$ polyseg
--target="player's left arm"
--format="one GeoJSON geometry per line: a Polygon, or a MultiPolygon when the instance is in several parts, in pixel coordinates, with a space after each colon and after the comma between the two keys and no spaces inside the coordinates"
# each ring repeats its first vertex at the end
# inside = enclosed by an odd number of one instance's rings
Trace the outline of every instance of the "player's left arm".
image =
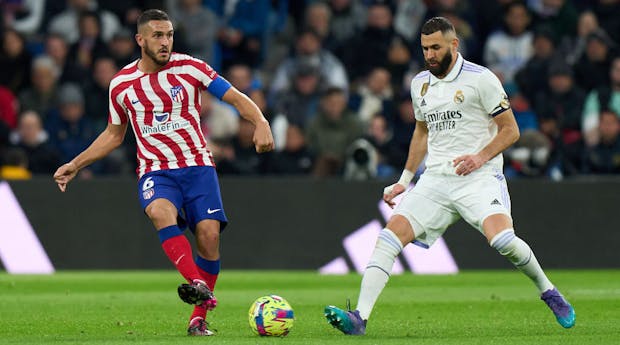
{"type": "Polygon", "coordinates": [[[481,106],[494,120],[498,127],[498,131],[494,138],[478,153],[459,156],[453,160],[453,164],[456,168],[456,174],[461,175],[466,175],[478,169],[487,162],[502,152],[519,139],[519,130],[507,96],[499,79],[490,70],[486,69],[480,75],[477,86],[479,101],[481,106]]]}
{"type": "Polygon", "coordinates": [[[263,115],[257,105],[244,94],[239,91],[234,87],[231,86],[223,95],[222,100],[232,105],[237,109],[241,116],[253,123],[255,126],[254,137],[253,139],[256,151],[260,153],[273,150],[274,146],[274,141],[269,123],[263,115]]]}
{"type": "Polygon", "coordinates": [[[457,168],[455,172],[459,175],[467,175],[479,168],[487,162],[505,150],[517,141],[520,135],[518,127],[512,110],[509,108],[494,117],[494,120],[498,127],[498,131],[494,138],[479,152],[475,154],[459,156],[452,161],[457,168]]]}

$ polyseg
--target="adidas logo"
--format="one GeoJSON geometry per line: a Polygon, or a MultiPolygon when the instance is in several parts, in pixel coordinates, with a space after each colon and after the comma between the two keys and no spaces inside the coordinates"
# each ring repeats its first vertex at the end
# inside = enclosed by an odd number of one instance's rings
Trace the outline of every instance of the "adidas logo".
{"type": "MultiPolygon", "coordinates": [[[[374,219],[346,236],[342,241],[343,255],[336,257],[319,269],[320,274],[346,274],[352,271],[363,274],[370,259],[377,238],[384,226],[380,219],[374,219]]],[[[391,274],[403,274],[408,268],[415,274],[452,274],[458,272],[458,267],[452,255],[443,238],[439,237],[432,247],[425,249],[413,244],[405,246],[400,255],[395,259],[391,274]]],[[[379,211],[386,223],[391,217],[394,211],[381,200],[378,203],[379,211]]],[[[400,203],[401,195],[395,201],[400,203]]]]}
{"type": "Polygon", "coordinates": [[[491,203],[491,205],[501,205],[501,203],[496,199],[494,199],[491,203]]]}
{"type": "Polygon", "coordinates": [[[426,104],[425,99],[422,99],[422,103],[421,101],[420,106],[426,106],[426,104]]]}

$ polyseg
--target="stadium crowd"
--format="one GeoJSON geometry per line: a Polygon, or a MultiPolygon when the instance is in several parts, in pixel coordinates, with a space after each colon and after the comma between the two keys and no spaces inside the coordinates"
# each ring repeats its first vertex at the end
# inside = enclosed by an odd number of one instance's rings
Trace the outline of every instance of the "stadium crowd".
{"type": "MultiPolygon", "coordinates": [[[[418,29],[426,19],[444,15],[454,23],[461,42],[459,51],[466,59],[486,66],[497,74],[505,87],[522,134],[519,142],[505,153],[506,177],[545,176],[554,179],[583,174],[620,174],[620,159],[620,0],[391,0],[251,0],[5,0],[0,2],[2,26],[0,56],[0,178],[28,178],[34,174],[52,174],[56,168],[86,148],[108,122],[108,83],[120,69],[140,56],[134,38],[137,17],[144,8],[160,8],[169,12],[175,26],[174,50],[203,59],[255,102],[271,122],[276,144],[275,153],[256,155],[252,141],[253,125],[239,117],[234,108],[204,92],[202,96],[202,129],[210,144],[220,175],[299,174],[319,176],[341,176],[348,179],[386,178],[401,173],[415,123],[409,89],[410,79],[424,67],[418,29]]],[[[135,140],[129,130],[124,144],[111,155],[80,173],[81,178],[118,174],[132,174],[136,167],[135,140]]]]}

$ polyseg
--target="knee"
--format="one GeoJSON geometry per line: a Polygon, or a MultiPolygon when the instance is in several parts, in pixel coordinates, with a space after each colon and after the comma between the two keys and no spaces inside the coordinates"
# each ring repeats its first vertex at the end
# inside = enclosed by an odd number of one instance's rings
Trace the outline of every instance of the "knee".
{"type": "Polygon", "coordinates": [[[406,218],[400,215],[394,215],[387,224],[386,228],[390,229],[399,239],[403,246],[411,242],[415,239],[414,231],[412,226],[406,218]]]}
{"type": "Polygon", "coordinates": [[[166,205],[158,204],[160,203],[153,203],[146,208],[145,212],[150,219],[155,223],[160,223],[173,221],[174,223],[176,220],[176,215],[175,211],[166,205]]]}
{"type": "Polygon", "coordinates": [[[513,243],[516,237],[513,229],[509,228],[502,231],[498,233],[490,239],[489,244],[501,254],[504,255],[508,255],[512,252],[513,248],[513,243]]]}
{"type": "Polygon", "coordinates": [[[207,229],[206,231],[203,231],[197,236],[199,241],[205,243],[212,243],[216,244],[219,242],[220,234],[219,229],[215,230],[211,229],[207,229]]]}

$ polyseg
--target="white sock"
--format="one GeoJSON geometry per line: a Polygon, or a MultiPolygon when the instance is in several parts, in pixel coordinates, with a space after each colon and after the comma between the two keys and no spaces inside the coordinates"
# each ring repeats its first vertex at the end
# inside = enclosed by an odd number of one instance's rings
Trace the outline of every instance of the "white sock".
{"type": "Polygon", "coordinates": [[[499,233],[491,240],[490,245],[511,262],[522,272],[532,280],[541,293],[549,289],[553,289],[553,284],[549,281],[537,260],[533,252],[526,242],[516,236],[513,229],[509,228],[499,233]]]}
{"type": "Polygon", "coordinates": [[[400,239],[390,230],[386,228],[380,232],[373,252],[362,279],[360,292],[357,307],[362,319],[367,320],[370,315],[378,297],[388,281],[393,264],[396,258],[403,248],[400,239]]]}

